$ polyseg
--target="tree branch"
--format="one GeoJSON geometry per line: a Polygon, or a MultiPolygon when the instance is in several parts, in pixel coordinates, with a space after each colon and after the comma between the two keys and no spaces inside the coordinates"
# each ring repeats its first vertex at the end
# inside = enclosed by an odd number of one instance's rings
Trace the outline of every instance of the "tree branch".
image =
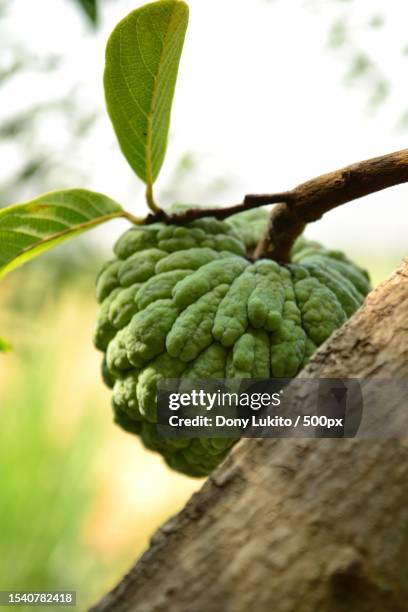
{"type": "Polygon", "coordinates": [[[162,211],[156,214],[150,214],[145,220],[146,225],[160,221],[168,223],[185,224],[202,217],[211,216],[222,219],[246,210],[270,204],[278,204],[272,211],[267,232],[256,249],[255,256],[271,258],[283,262],[289,261],[290,252],[295,240],[303,231],[307,223],[318,220],[327,212],[338,206],[370,194],[408,181],[408,149],[353,164],[342,169],[320,176],[302,184],[290,191],[259,195],[247,195],[242,203],[231,207],[192,209],[171,216],[162,211]]]}
{"type": "Polygon", "coordinates": [[[149,225],[157,222],[161,222],[184,225],[198,219],[211,216],[221,220],[238,213],[255,208],[284,201],[289,201],[292,196],[292,192],[279,192],[275,194],[254,194],[246,195],[242,203],[227,207],[199,208],[188,209],[179,213],[169,214],[162,210],[155,214],[150,214],[144,219],[144,224],[149,225]]]}
{"type": "Polygon", "coordinates": [[[266,234],[256,249],[255,257],[268,257],[284,262],[289,261],[291,249],[295,240],[303,231],[306,224],[318,220],[327,212],[343,204],[401,183],[408,182],[408,148],[404,150],[353,164],[344,168],[318,177],[300,185],[290,192],[291,198],[273,209],[266,234]]]}

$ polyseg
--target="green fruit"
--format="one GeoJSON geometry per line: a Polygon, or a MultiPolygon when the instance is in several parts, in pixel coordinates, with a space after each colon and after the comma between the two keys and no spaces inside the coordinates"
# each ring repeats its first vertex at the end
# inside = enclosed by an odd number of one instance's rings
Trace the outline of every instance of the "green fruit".
{"type": "Polygon", "coordinates": [[[95,336],[95,345],[104,352],[103,379],[113,390],[113,408],[116,422],[128,431],[139,435],[147,448],[159,452],[172,468],[192,476],[205,476],[220,463],[236,440],[230,439],[161,439],[156,434],[156,384],[161,378],[288,378],[296,376],[316,349],[359,307],[370,288],[367,274],[353,264],[342,253],[327,250],[317,243],[299,239],[294,246],[291,264],[284,266],[269,260],[251,261],[245,254],[252,251],[265,228],[267,212],[258,210],[234,216],[227,221],[205,218],[184,226],[158,224],[130,229],[118,241],[114,250],[117,258],[104,266],[97,280],[97,297],[100,307],[95,336]]]}

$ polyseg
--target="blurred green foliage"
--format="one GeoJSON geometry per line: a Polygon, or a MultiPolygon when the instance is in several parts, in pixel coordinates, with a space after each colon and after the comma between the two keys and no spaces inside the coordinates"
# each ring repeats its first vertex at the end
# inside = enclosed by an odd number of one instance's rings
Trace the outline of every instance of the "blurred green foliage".
{"type": "Polygon", "coordinates": [[[391,88],[391,83],[378,64],[362,46],[359,42],[358,31],[371,30],[379,30],[385,26],[385,16],[376,14],[368,15],[366,21],[357,27],[353,25],[350,14],[341,14],[333,23],[328,34],[328,47],[333,51],[342,52],[346,62],[345,82],[349,85],[363,84],[366,88],[368,97],[368,104],[370,108],[376,108],[387,99],[391,88]]]}
{"type": "MultiPolygon", "coordinates": [[[[10,362],[16,355],[0,355],[0,366],[4,379],[1,388],[0,412],[3,425],[0,429],[0,589],[35,590],[78,589],[78,606],[82,609],[96,598],[112,570],[105,567],[98,555],[87,546],[83,534],[83,522],[95,499],[92,470],[102,434],[94,405],[82,413],[75,430],[75,439],[64,442],[53,422],[56,361],[50,346],[43,342],[40,335],[31,344],[17,343],[18,370],[14,372],[10,362]]],[[[1,146],[11,145],[17,149],[20,164],[15,173],[0,185],[0,206],[17,199],[20,189],[32,181],[41,186],[47,184],[47,177],[61,158],[37,145],[36,138],[43,117],[55,113],[69,115],[72,127],[72,139],[68,146],[75,152],[74,144],[91,126],[94,116],[84,115],[73,91],[71,96],[41,104],[30,105],[3,118],[0,128],[1,146]]],[[[2,294],[2,314],[21,312],[24,319],[34,321],[42,308],[51,301],[56,302],[68,283],[77,290],[91,285],[98,258],[93,247],[84,247],[69,252],[63,247],[39,266],[35,264],[16,273],[15,277],[2,294]]],[[[54,75],[62,59],[56,56],[38,57],[22,40],[11,38],[8,26],[8,9],[12,3],[4,0],[1,5],[0,42],[0,87],[2,92],[17,79],[33,73],[54,75]]],[[[96,2],[92,0],[80,3],[88,18],[96,22],[96,2]]]]}
{"type": "MultiPolygon", "coordinates": [[[[408,36],[395,33],[390,23],[395,14],[395,6],[391,3],[384,3],[380,10],[370,2],[357,2],[353,0],[300,0],[292,10],[307,9],[313,14],[327,18],[327,49],[341,59],[344,65],[343,78],[346,85],[360,88],[366,93],[368,111],[376,110],[389,98],[394,94],[401,110],[396,122],[396,129],[401,130],[408,129],[408,102],[405,96],[401,97],[399,89],[403,73],[397,76],[385,73],[381,59],[381,52],[386,46],[390,48],[389,40],[397,41],[400,50],[395,54],[395,63],[408,56],[408,36]]],[[[278,7],[280,0],[264,0],[278,7]]]]}
{"type": "Polygon", "coordinates": [[[8,352],[11,350],[11,346],[9,342],[3,338],[0,337],[0,352],[8,352]]]}
{"type": "MultiPolygon", "coordinates": [[[[7,280],[8,286],[12,289],[6,292],[2,300],[2,307],[11,310],[27,317],[34,317],[41,313],[46,304],[52,303],[57,305],[62,293],[69,288],[78,294],[93,296],[96,272],[100,267],[104,259],[103,255],[83,238],[79,238],[80,248],[74,249],[68,244],[59,246],[55,251],[43,255],[40,260],[36,260],[14,271],[7,280]],[[19,290],[24,286],[24,291],[19,290]]],[[[3,329],[4,335],[10,337],[12,330],[3,329]]]]}
{"type": "Polygon", "coordinates": [[[88,598],[96,591],[95,570],[101,571],[100,563],[82,541],[81,524],[94,496],[91,473],[95,453],[100,435],[96,412],[89,410],[83,415],[75,433],[75,443],[64,444],[52,427],[53,363],[52,355],[38,359],[39,345],[29,347],[20,355],[18,378],[1,399],[1,413],[3,425],[0,431],[0,488],[1,492],[0,519],[2,536],[0,542],[0,588],[10,590],[39,590],[76,589],[81,584],[86,593],[78,593],[79,605],[84,596],[88,598]]]}
{"type": "MultiPolygon", "coordinates": [[[[363,17],[356,9],[356,3],[352,0],[332,0],[328,2],[321,0],[316,0],[316,4],[324,11],[328,9],[337,13],[328,31],[328,48],[342,57],[346,67],[344,76],[346,85],[362,86],[367,93],[368,109],[375,109],[388,99],[397,85],[392,76],[384,72],[378,53],[373,54],[373,48],[379,50],[387,39],[380,40],[382,33],[389,37],[395,37],[395,33],[391,29],[387,30],[389,19],[392,15],[392,9],[391,5],[384,4],[380,13],[368,3],[363,17]]],[[[398,129],[404,129],[405,125],[404,118],[408,110],[404,109],[408,102],[403,98],[400,118],[397,122],[398,129]]],[[[407,42],[401,38],[400,45],[400,55],[403,57],[407,42]]]]}
{"type": "MultiPolygon", "coordinates": [[[[55,172],[61,177],[64,184],[81,184],[80,169],[73,163],[81,140],[93,127],[97,117],[97,110],[84,110],[80,98],[80,92],[74,81],[68,94],[34,103],[35,95],[28,96],[23,105],[17,105],[18,111],[4,103],[0,126],[0,143],[5,155],[11,156],[20,162],[7,177],[0,180],[0,207],[20,200],[22,190],[32,189],[33,194],[48,191],[54,187],[55,172]],[[41,138],[44,122],[54,117],[62,125],[69,120],[69,126],[66,132],[69,136],[63,147],[59,144],[45,146],[41,138]]],[[[5,98],[13,90],[16,80],[29,83],[33,75],[39,78],[46,73],[50,79],[58,79],[58,71],[63,70],[64,59],[57,54],[40,55],[23,36],[19,36],[18,31],[11,23],[13,16],[11,10],[12,4],[11,0],[2,0],[0,26],[0,90],[5,98]]],[[[82,2],[84,11],[87,4],[88,18],[92,15],[92,5],[97,2],[82,2]]]]}

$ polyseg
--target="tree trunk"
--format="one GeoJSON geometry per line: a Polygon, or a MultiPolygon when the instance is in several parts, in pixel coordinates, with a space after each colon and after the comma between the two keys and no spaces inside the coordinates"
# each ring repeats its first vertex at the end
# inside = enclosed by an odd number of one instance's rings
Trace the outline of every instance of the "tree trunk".
{"type": "MultiPolygon", "coordinates": [[[[408,609],[408,442],[403,439],[298,439],[247,439],[240,442],[225,461],[179,514],[166,523],[155,535],[148,550],[114,590],[91,610],[95,612],[115,611],[160,612],[361,612],[401,612],[408,609]]],[[[370,294],[362,308],[320,348],[301,376],[318,378],[355,378],[372,377],[392,379],[408,377],[408,264],[406,260],[393,276],[370,294]]],[[[398,400],[389,396],[390,407],[398,400]]]]}

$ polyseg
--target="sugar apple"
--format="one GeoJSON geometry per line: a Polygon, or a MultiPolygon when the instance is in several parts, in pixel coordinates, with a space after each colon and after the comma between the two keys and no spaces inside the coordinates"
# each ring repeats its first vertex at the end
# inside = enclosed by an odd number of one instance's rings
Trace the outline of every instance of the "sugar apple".
{"type": "Polygon", "coordinates": [[[205,476],[215,468],[226,455],[235,441],[230,439],[161,439],[156,434],[156,382],[162,378],[292,378],[300,371],[316,348],[359,307],[370,288],[367,274],[353,264],[340,252],[327,250],[317,243],[299,239],[294,246],[291,265],[281,265],[271,260],[252,261],[247,255],[255,246],[265,228],[267,212],[249,211],[222,222],[212,217],[197,220],[186,226],[159,224],[132,228],[120,237],[114,248],[116,258],[104,265],[98,277],[96,292],[100,306],[95,335],[95,346],[104,352],[103,375],[106,384],[113,389],[113,408],[115,420],[122,428],[139,436],[147,448],[159,452],[171,468],[192,476],[205,476]]]}

